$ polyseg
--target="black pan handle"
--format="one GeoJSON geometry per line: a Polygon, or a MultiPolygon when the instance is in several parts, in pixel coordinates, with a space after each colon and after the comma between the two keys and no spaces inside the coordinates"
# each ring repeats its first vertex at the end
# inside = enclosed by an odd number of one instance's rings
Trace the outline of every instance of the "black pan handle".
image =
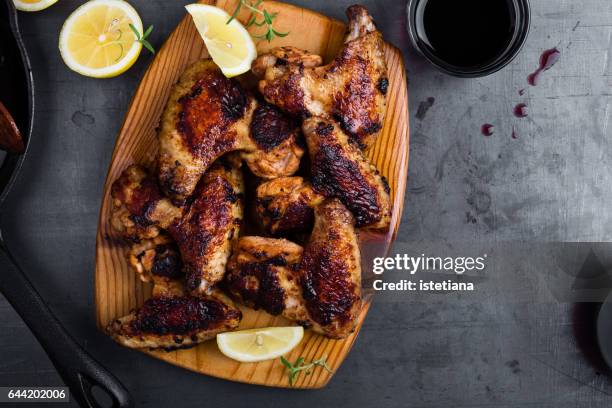
{"type": "Polygon", "coordinates": [[[70,389],[71,395],[82,407],[95,408],[102,408],[102,404],[96,400],[92,392],[93,387],[99,387],[112,401],[112,408],[120,408],[133,407],[133,401],[129,393],[116,377],[90,356],[82,347],[75,342],[62,326],[46,305],[36,290],[17,264],[3,244],[0,248],[0,290],[25,322],[45,350],[64,382],[70,389]]]}

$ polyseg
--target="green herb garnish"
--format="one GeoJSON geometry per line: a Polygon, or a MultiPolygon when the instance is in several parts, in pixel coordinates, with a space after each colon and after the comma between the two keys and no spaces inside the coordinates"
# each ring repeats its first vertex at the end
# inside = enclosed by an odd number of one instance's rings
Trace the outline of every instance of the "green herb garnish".
{"type": "Polygon", "coordinates": [[[288,360],[281,356],[280,359],[283,365],[286,367],[290,386],[293,386],[296,379],[300,372],[304,371],[306,375],[311,374],[313,368],[318,367],[316,366],[322,367],[326,370],[331,373],[332,371],[328,366],[326,360],[326,356],[321,358],[313,361],[311,363],[305,364],[305,359],[302,357],[298,358],[294,364],[290,363],[288,360]]]}
{"type": "Polygon", "coordinates": [[[290,32],[282,33],[273,28],[273,20],[279,15],[276,12],[271,14],[264,8],[260,11],[259,7],[263,2],[263,0],[255,0],[254,2],[250,0],[239,0],[236,8],[226,24],[228,24],[235,19],[243,6],[247,8],[252,12],[245,26],[246,28],[250,27],[254,25],[258,27],[266,26],[266,33],[259,35],[253,35],[254,38],[259,39],[264,39],[270,42],[276,37],[286,37],[290,32]]]}
{"type": "Polygon", "coordinates": [[[147,38],[151,33],[153,29],[153,25],[149,26],[147,30],[141,35],[133,24],[129,24],[129,26],[133,32],[136,37],[136,41],[140,42],[144,47],[152,53],[155,54],[155,50],[148,40],[147,39],[147,38]]]}

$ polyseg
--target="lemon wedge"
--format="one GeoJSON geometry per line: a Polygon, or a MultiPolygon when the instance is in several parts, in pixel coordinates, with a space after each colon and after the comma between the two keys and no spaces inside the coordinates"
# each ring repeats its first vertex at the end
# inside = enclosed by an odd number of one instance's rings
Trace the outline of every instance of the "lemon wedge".
{"type": "Polygon", "coordinates": [[[228,357],[241,362],[257,362],[277,358],[293,349],[303,339],[304,329],[300,326],[293,327],[275,327],[261,328],[231,332],[222,333],[217,335],[217,344],[221,352],[228,357]]]}
{"type": "Polygon", "coordinates": [[[43,10],[49,7],[57,2],[59,0],[13,0],[15,6],[17,10],[31,12],[43,10]]]}
{"type": "Polygon", "coordinates": [[[60,33],[59,47],[63,60],[70,69],[86,76],[98,78],[114,77],[124,72],[134,64],[140,54],[142,46],[131,29],[130,24],[141,34],[143,29],[141,20],[135,9],[125,1],[119,0],[93,0],[83,4],[72,13],[65,22],[60,33]]]}
{"type": "Polygon", "coordinates": [[[250,70],[252,61],[258,56],[255,45],[250,35],[243,25],[235,19],[228,24],[230,15],[222,9],[212,6],[201,4],[190,4],[185,7],[191,16],[198,31],[205,43],[209,53],[214,62],[219,66],[226,77],[237,76],[250,70]]]}

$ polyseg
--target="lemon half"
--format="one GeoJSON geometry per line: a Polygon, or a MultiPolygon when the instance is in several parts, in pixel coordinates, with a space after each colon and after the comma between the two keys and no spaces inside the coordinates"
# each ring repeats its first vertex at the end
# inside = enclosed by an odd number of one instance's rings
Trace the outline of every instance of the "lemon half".
{"type": "Polygon", "coordinates": [[[56,3],[59,0],[13,0],[15,6],[17,10],[31,12],[43,10],[56,3]]]}
{"type": "Polygon", "coordinates": [[[217,343],[220,351],[228,357],[241,362],[255,362],[273,359],[277,358],[287,353],[297,346],[303,337],[304,331],[301,326],[296,326],[292,327],[275,327],[261,328],[231,332],[222,333],[217,335],[217,343]]]}
{"type": "Polygon", "coordinates": [[[201,4],[190,4],[185,7],[192,17],[195,25],[200,35],[203,39],[210,55],[214,62],[219,66],[226,77],[237,76],[250,70],[252,61],[257,57],[256,47],[250,35],[243,25],[236,18],[227,25],[230,15],[222,9],[212,6],[201,4]]]}
{"type": "Polygon", "coordinates": [[[143,30],[141,19],[135,9],[125,1],[119,0],[93,0],[83,4],[70,15],[64,24],[60,34],[59,47],[63,60],[69,68],[85,76],[100,78],[114,77],[124,72],[134,64],[140,54],[142,47],[129,25],[132,24],[141,35],[143,30]]]}

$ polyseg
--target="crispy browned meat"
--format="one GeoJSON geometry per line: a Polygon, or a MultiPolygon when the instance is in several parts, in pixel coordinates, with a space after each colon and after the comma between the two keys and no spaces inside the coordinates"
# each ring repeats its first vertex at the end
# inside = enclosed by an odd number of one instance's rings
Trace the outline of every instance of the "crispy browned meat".
{"type": "Polygon", "coordinates": [[[215,283],[221,281],[225,272],[226,263],[231,251],[232,240],[237,239],[243,216],[243,195],[244,189],[242,175],[240,169],[233,167],[213,166],[204,176],[196,191],[196,197],[178,224],[170,226],[169,231],[179,246],[185,267],[187,289],[193,292],[205,292],[215,283]]]}
{"type": "Polygon", "coordinates": [[[249,236],[240,238],[236,243],[233,254],[229,261],[224,286],[233,297],[251,308],[262,309],[273,315],[281,315],[308,326],[308,317],[306,312],[296,271],[302,255],[302,247],[287,240],[249,236]]]}
{"type": "Polygon", "coordinates": [[[259,104],[255,110],[250,127],[250,146],[242,147],[241,156],[249,168],[256,176],[267,179],[291,175],[296,172],[299,167],[300,161],[304,153],[304,144],[299,125],[275,107],[264,102],[259,104]]]}
{"type": "Polygon", "coordinates": [[[361,304],[361,266],[357,235],[353,225],[354,221],[352,215],[338,199],[327,199],[315,209],[315,224],[311,238],[305,250],[288,240],[257,237],[244,237],[239,240],[229,261],[224,285],[235,299],[251,307],[264,310],[273,315],[280,315],[332,338],[344,338],[353,331],[361,304]]]}
{"type": "Polygon", "coordinates": [[[151,230],[165,229],[177,244],[180,251],[186,275],[187,289],[193,293],[203,293],[208,291],[211,286],[222,279],[231,248],[231,241],[237,238],[243,214],[243,194],[244,188],[241,172],[236,161],[222,160],[210,168],[202,178],[189,204],[183,208],[174,207],[168,199],[162,197],[158,189],[154,178],[142,167],[134,165],[129,167],[113,185],[112,194],[114,202],[113,219],[112,225],[124,234],[135,233],[139,239],[152,237],[151,230]],[[139,235],[139,231],[146,231],[145,236],[139,235]]]}
{"type": "Polygon", "coordinates": [[[338,199],[329,199],[315,209],[315,225],[309,242],[304,251],[298,272],[302,288],[302,294],[309,317],[314,329],[332,338],[343,338],[349,335],[355,328],[357,317],[361,307],[361,262],[357,235],[353,225],[354,220],[350,212],[338,199]]]}
{"type": "Polygon", "coordinates": [[[260,77],[265,76],[267,68],[275,66],[278,62],[279,65],[284,64],[302,65],[303,67],[310,68],[319,66],[323,63],[321,56],[309,52],[292,46],[284,46],[271,49],[268,53],[261,56],[254,61],[252,67],[252,71],[255,76],[260,77]]]}
{"type": "Polygon", "coordinates": [[[321,118],[313,117],[304,121],[303,130],[307,141],[311,162],[312,185],[315,191],[327,197],[334,197],[340,199],[349,209],[355,217],[357,227],[366,227],[374,229],[387,229],[390,223],[391,212],[390,191],[387,181],[379,173],[375,166],[371,164],[358,147],[348,141],[347,135],[332,121],[321,118]]]}
{"type": "Polygon", "coordinates": [[[169,227],[174,221],[182,216],[182,209],[174,206],[169,199],[164,198],[160,192],[155,178],[149,175],[146,169],[138,165],[133,165],[128,167],[114,183],[111,188],[111,194],[113,201],[113,206],[111,214],[111,224],[115,230],[119,232],[125,237],[137,242],[141,239],[148,239],[157,237],[160,233],[160,228],[164,229],[169,227]]]}
{"type": "Polygon", "coordinates": [[[142,307],[121,318],[115,320],[107,327],[107,331],[114,340],[127,347],[171,350],[190,347],[214,337],[219,333],[230,331],[238,327],[242,314],[227,298],[219,294],[212,296],[193,296],[189,295],[177,296],[161,296],[153,297],[146,301],[142,307]]]}
{"type": "Polygon", "coordinates": [[[226,78],[212,60],[199,60],[186,70],[172,91],[161,121],[159,134],[160,148],[158,157],[159,179],[162,191],[175,202],[180,203],[192,194],[200,178],[214,161],[227,152],[238,150],[245,151],[247,164],[256,175],[265,178],[292,175],[298,168],[303,151],[298,141],[299,129],[292,121],[279,113],[272,114],[266,106],[261,107],[251,94],[245,91],[236,80],[226,78]],[[259,119],[255,128],[256,137],[251,137],[251,123],[254,117],[259,119]],[[268,119],[274,122],[265,123],[268,119]]]}
{"type": "Polygon", "coordinates": [[[187,282],[196,281],[198,286],[190,288],[194,292],[202,292],[209,289],[210,285],[222,279],[231,242],[239,227],[235,217],[242,218],[242,205],[239,197],[242,193],[242,181],[238,162],[229,160],[223,163],[213,165],[198,185],[191,204],[183,208],[174,207],[168,199],[162,197],[158,189],[155,178],[140,166],[130,166],[112,186],[113,203],[112,224],[120,232],[134,241],[128,252],[128,262],[144,282],[154,282],[152,297],[139,309],[112,322],[107,328],[108,333],[119,343],[131,348],[173,349],[190,347],[214,337],[219,333],[235,329],[240,322],[241,314],[228,299],[219,293],[191,295],[186,292],[184,270],[188,275],[187,282]]]}
{"type": "Polygon", "coordinates": [[[297,232],[309,232],[312,228],[314,217],[313,208],[324,200],[324,196],[314,191],[310,183],[306,182],[302,177],[293,176],[278,178],[261,184],[256,191],[256,207],[258,218],[266,230],[273,235],[284,235],[297,232]]]}
{"type": "Polygon", "coordinates": [[[335,59],[328,65],[318,66],[321,61],[304,51],[300,53],[294,49],[276,49],[271,52],[258,58],[254,64],[253,72],[262,77],[258,87],[266,100],[293,115],[304,117],[321,116],[337,120],[352,139],[365,149],[372,145],[383,125],[388,81],[387,69],[384,56],[382,35],[376,28],[366,9],[361,6],[352,6],[347,9],[349,30],[343,47],[335,59]]]}
{"type": "Polygon", "coordinates": [[[153,282],[153,296],[170,295],[180,296],[184,291],[184,273],[182,269],[182,262],[178,248],[171,238],[166,233],[162,233],[156,237],[148,239],[144,239],[131,245],[127,253],[128,262],[132,268],[138,275],[143,282],[153,282]]]}

